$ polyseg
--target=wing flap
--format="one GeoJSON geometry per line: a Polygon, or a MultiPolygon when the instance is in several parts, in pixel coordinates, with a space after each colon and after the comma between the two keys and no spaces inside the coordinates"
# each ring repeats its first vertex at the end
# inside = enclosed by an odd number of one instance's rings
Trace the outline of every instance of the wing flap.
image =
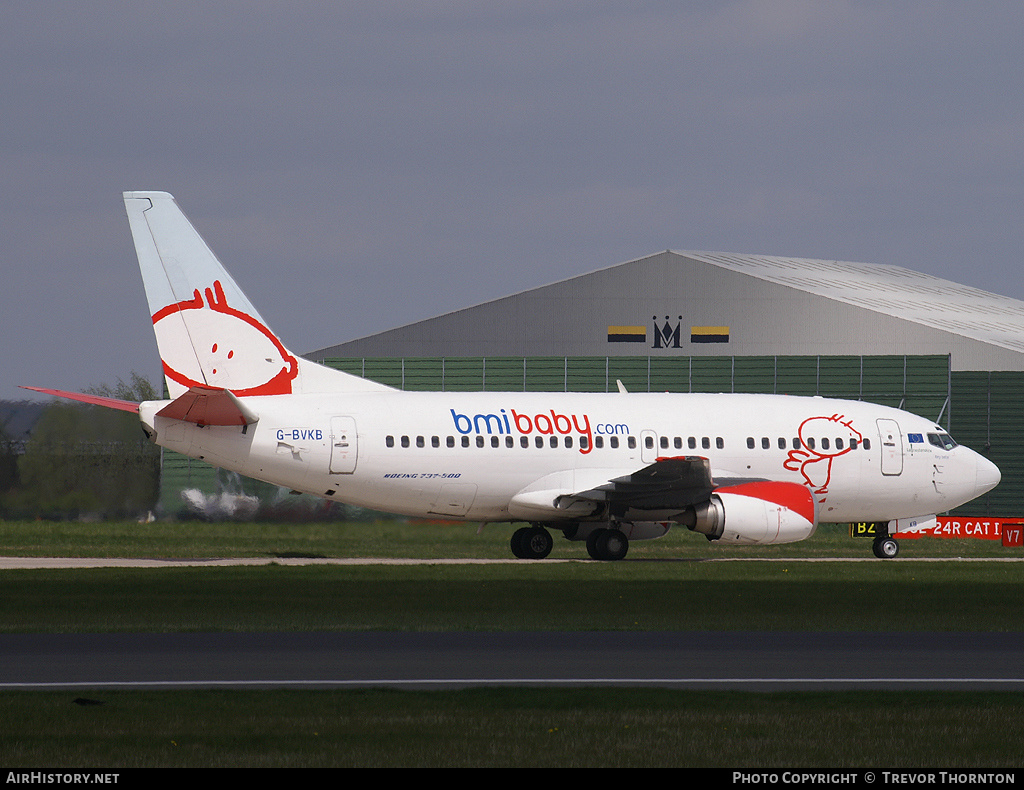
{"type": "Polygon", "coordinates": [[[624,476],[616,477],[597,487],[572,494],[572,498],[606,502],[617,508],[627,508],[659,511],[685,508],[707,500],[715,486],[712,480],[708,459],[696,456],[661,458],[648,466],[624,476]]]}

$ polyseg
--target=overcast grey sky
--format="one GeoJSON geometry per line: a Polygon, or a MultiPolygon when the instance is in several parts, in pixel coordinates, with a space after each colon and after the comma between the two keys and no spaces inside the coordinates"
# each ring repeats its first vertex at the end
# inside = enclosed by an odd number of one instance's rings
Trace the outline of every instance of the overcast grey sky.
{"type": "Polygon", "coordinates": [[[141,373],[158,382],[159,361],[120,194],[123,190],[169,190],[286,345],[301,353],[668,249],[730,251],[894,264],[1023,299],[1024,2],[864,2],[785,0],[753,2],[372,2],[66,3],[3,0],[0,4],[0,215],[2,398],[24,398],[18,383],[77,390],[141,373]]]}

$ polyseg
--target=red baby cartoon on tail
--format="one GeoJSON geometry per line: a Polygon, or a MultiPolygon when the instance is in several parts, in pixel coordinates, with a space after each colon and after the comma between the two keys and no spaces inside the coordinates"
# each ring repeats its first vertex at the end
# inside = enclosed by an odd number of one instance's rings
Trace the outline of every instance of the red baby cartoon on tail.
{"type": "Polygon", "coordinates": [[[283,346],[278,338],[257,318],[229,306],[221,282],[217,279],[211,287],[205,288],[205,297],[196,289],[192,298],[168,305],[152,315],[165,373],[169,379],[185,387],[200,385],[227,388],[237,396],[290,394],[298,371],[298,360],[283,346]]]}

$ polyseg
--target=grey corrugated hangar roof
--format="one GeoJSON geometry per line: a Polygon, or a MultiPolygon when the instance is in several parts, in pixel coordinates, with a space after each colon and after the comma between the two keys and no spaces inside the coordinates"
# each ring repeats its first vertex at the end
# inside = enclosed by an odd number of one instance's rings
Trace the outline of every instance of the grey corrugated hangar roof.
{"type": "Polygon", "coordinates": [[[1024,370],[1024,302],[895,266],[718,252],[665,251],[307,354],[312,359],[371,357],[582,356],[656,356],[684,353],[696,356],[950,354],[952,370],[1024,370]]]}

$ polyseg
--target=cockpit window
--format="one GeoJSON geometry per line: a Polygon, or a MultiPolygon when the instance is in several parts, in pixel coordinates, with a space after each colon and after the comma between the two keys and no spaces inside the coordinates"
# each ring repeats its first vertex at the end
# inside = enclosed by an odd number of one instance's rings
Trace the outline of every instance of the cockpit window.
{"type": "Polygon", "coordinates": [[[957,445],[957,444],[948,433],[931,433],[927,434],[929,443],[934,446],[947,451],[954,449],[957,445]]]}

